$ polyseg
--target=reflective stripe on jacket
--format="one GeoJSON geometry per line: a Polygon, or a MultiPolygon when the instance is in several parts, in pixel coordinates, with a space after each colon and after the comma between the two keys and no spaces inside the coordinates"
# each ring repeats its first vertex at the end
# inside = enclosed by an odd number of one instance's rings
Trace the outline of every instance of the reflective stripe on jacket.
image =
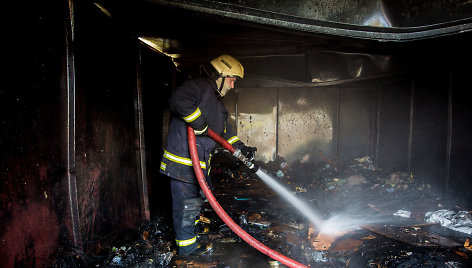
{"type": "MultiPolygon", "coordinates": [[[[215,81],[205,77],[200,77],[188,80],[181,86],[175,89],[169,101],[170,107],[173,113],[170,124],[164,153],[162,159],[160,170],[163,174],[175,179],[192,183],[197,183],[189,153],[187,135],[187,125],[198,130],[202,130],[207,126],[215,132],[219,134],[235,147],[239,148],[243,145],[239,138],[233,133],[231,127],[227,121],[228,114],[217,91],[215,81]]],[[[209,171],[209,164],[210,154],[216,144],[212,139],[206,136],[196,136],[196,142],[201,168],[206,169],[205,176],[209,171]]]]}

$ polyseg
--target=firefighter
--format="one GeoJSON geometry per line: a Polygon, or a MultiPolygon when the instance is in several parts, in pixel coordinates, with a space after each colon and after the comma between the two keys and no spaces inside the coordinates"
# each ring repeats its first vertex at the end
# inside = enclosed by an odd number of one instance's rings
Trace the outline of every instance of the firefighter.
{"type": "Polygon", "coordinates": [[[208,252],[214,248],[212,244],[198,241],[195,231],[196,219],[200,214],[203,202],[198,183],[192,165],[189,153],[187,134],[187,125],[192,127],[196,135],[196,143],[201,167],[209,185],[210,161],[212,151],[217,143],[206,135],[209,128],[219,134],[235,147],[241,150],[244,155],[253,155],[257,149],[253,147],[248,147],[235,135],[227,121],[228,114],[222,103],[222,97],[233,88],[237,77],[244,78],[244,69],[240,62],[232,56],[226,55],[221,55],[201,67],[201,77],[191,78],[175,89],[169,101],[172,113],[167,140],[160,168],[161,173],[171,178],[171,183],[173,214],[173,222],[175,233],[175,237],[179,255],[200,255],[208,252]]]}

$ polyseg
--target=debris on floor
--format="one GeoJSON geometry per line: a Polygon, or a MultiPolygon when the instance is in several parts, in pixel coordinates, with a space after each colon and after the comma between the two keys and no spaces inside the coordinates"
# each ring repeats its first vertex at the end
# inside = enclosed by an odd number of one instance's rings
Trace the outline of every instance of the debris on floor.
{"type": "MultiPolygon", "coordinates": [[[[312,267],[472,267],[472,253],[469,233],[455,231],[454,228],[470,228],[470,212],[464,209],[456,213],[443,207],[442,200],[425,181],[411,173],[399,171],[385,171],[377,167],[372,157],[364,157],[353,160],[344,167],[337,167],[333,161],[318,164],[295,162],[291,163],[280,157],[270,163],[256,163],[264,170],[298,198],[317,211],[332,229],[330,233],[308,221],[304,215],[295,209],[256,176],[241,165],[235,162],[223,151],[212,157],[212,192],[227,214],[252,236],[270,248],[296,261],[312,267]]],[[[136,239],[125,243],[118,241],[110,243],[110,247],[103,246],[100,257],[87,255],[94,267],[285,267],[284,265],[266,256],[250,246],[235,234],[215,213],[206,202],[203,215],[209,220],[210,233],[198,238],[213,243],[215,248],[211,254],[194,257],[176,255],[176,248],[173,236],[172,226],[159,217],[136,231],[136,239]]]]}
{"type": "Polygon", "coordinates": [[[346,234],[348,232],[346,231],[342,231],[334,233],[336,234],[328,233],[323,233],[316,229],[317,227],[312,224],[309,225],[308,233],[308,237],[307,237],[310,242],[311,246],[314,250],[321,251],[330,249],[331,245],[340,237],[346,234]]]}
{"type": "Polygon", "coordinates": [[[176,254],[176,250],[171,228],[165,219],[161,216],[157,216],[151,221],[143,225],[137,230],[127,230],[119,234],[115,235],[113,241],[108,240],[96,243],[95,247],[86,248],[82,251],[76,250],[65,250],[55,255],[54,259],[48,267],[133,267],[169,267],[171,261],[176,254]]]}
{"type": "Polygon", "coordinates": [[[408,218],[410,218],[411,214],[411,212],[409,211],[401,210],[396,211],[398,212],[393,213],[394,216],[398,216],[408,218]]]}
{"type": "Polygon", "coordinates": [[[451,229],[457,231],[465,233],[471,235],[472,233],[472,214],[468,211],[460,211],[456,212],[445,209],[441,209],[433,212],[427,212],[425,215],[425,222],[434,222],[439,223],[443,226],[451,229]]]}

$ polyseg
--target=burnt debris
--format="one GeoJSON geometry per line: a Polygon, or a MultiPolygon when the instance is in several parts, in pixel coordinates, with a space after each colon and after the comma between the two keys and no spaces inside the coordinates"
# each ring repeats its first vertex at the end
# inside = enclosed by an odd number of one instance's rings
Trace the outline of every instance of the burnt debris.
{"type": "MultiPolygon", "coordinates": [[[[294,209],[245,167],[232,161],[230,155],[222,151],[212,158],[212,176],[213,194],[233,220],[254,237],[269,247],[301,263],[314,267],[464,267],[471,265],[470,234],[444,227],[440,222],[428,221],[425,215],[437,211],[462,211],[462,225],[470,214],[467,207],[446,207],[441,195],[421,178],[403,171],[388,171],[378,168],[371,157],[356,158],[343,167],[337,167],[335,163],[314,163],[288,162],[281,158],[268,163],[256,163],[265,171],[320,214],[326,220],[334,219],[333,223],[350,220],[351,225],[337,232],[329,233],[309,222],[306,217],[294,209]]],[[[213,243],[215,247],[212,253],[198,257],[178,256],[173,238],[172,226],[164,216],[157,216],[137,230],[131,230],[113,240],[98,243],[86,252],[70,252],[57,255],[52,267],[219,267],[283,267],[283,265],[252,248],[230,230],[217,216],[206,201],[202,215],[209,220],[210,233],[198,237],[213,243]]]]}

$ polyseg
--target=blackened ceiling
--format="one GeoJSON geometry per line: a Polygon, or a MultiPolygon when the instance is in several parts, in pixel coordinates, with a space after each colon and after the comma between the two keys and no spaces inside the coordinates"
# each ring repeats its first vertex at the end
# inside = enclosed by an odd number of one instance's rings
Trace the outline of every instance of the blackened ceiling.
{"type": "Polygon", "coordinates": [[[404,0],[394,1],[366,0],[328,0],[316,1],[300,0],[292,1],[262,0],[258,1],[242,0],[216,1],[166,0],[138,0],[128,1],[96,0],[87,3],[94,11],[118,24],[131,35],[152,40],[160,45],[160,52],[179,57],[174,60],[183,64],[197,63],[223,53],[228,53],[238,56],[294,55],[305,54],[317,49],[355,53],[384,54],[426,53],[430,55],[434,47],[439,47],[444,50],[459,51],[467,48],[470,38],[469,32],[472,28],[472,1],[452,1],[448,0],[430,1],[425,0],[411,1],[404,0]]]}
{"type": "Polygon", "coordinates": [[[279,0],[228,0],[224,1],[194,0],[148,0],[122,1],[96,0],[103,6],[121,13],[129,13],[128,16],[139,16],[141,20],[146,17],[146,13],[172,13],[174,8],[180,13],[187,11],[210,17],[228,18],[241,22],[249,22],[255,24],[273,26],[296,31],[378,40],[413,40],[463,32],[472,29],[472,2],[468,0],[399,0],[393,1],[371,0],[322,0],[318,1],[300,0],[283,1],[279,0]],[[139,14],[131,14],[132,10],[139,14]]]}

